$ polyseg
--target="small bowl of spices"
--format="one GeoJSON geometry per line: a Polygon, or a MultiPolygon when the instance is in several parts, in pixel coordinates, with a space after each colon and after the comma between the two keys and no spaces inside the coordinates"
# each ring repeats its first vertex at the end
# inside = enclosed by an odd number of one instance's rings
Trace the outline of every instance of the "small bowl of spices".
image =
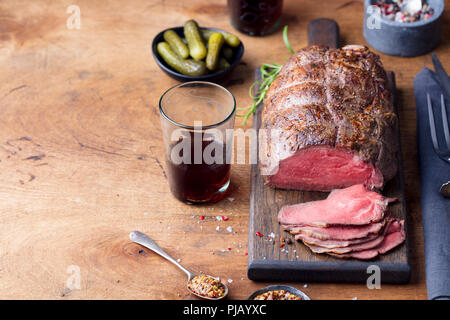
{"type": "Polygon", "coordinates": [[[410,57],[424,54],[434,49],[440,41],[442,25],[442,18],[445,5],[443,0],[365,0],[363,30],[364,36],[368,44],[376,50],[389,55],[410,57]]]}
{"type": "Polygon", "coordinates": [[[259,289],[255,291],[249,296],[248,300],[311,300],[307,295],[298,289],[290,286],[282,285],[272,285],[267,287],[259,289]]]}

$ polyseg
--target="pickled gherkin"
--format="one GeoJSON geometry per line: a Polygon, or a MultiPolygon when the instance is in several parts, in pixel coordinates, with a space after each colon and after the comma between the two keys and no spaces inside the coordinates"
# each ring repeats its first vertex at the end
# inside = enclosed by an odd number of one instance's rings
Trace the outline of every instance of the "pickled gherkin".
{"type": "Polygon", "coordinates": [[[220,57],[218,62],[217,69],[218,70],[223,70],[229,67],[230,67],[230,63],[223,57],[220,57]]]}
{"type": "MultiPolygon", "coordinates": [[[[217,31],[221,33],[223,33],[222,34],[227,45],[234,48],[239,46],[240,42],[240,39],[236,36],[233,34],[227,32],[221,31],[217,31]]],[[[201,30],[201,32],[204,40],[207,41],[208,41],[212,34],[216,32],[215,31],[205,29],[201,30]]]]}
{"type": "Polygon", "coordinates": [[[222,34],[217,32],[213,34],[212,34],[208,42],[208,52],[206,58],[206,67],[211,71],[215,70],[219,59],[220,52],[224,42],[224,38],[222,34]]]}
{"type": "Polygon", "coordinates": [[[182,58],[187,59],[189,56],[189,50],[185,43],[183,42],[182,38],[180,38],[176,32],[172,30],[168,30],[164,32],[163,36],[165,40],[170,46],[173,50],[176,53],[182,58]]]}
{"type": "Polygon", "coordinates": [[[188,20],[184,26],[184,34],[188,44],[190,55],[193,58],[197,60],[201,60],[205,58],[207,54],[207,50],[205,45],[203,41],[202,35],[200,33],[199,28],[197,24],[194,20],[188,20]]]}
{"type": "Polygon", "coordinates": [[[157,46],[157,50],[159,54],[170,67],[179,72],[185,75],[192,76],[199,76],[204,75],[208,72],[205,63],[202,61],[198,61],[190,59],[183,59],[175,53],[167,42],[160,42],[157,46]]]}
{"type": "Polygon", "coordinates": [[[228,47],[230,46],[224,45],[222,48],[222,53],[224,57],[225,58],[229,61],[231,61],[233,57],[233,53],[234,55],[232,48],[228,47]]]}

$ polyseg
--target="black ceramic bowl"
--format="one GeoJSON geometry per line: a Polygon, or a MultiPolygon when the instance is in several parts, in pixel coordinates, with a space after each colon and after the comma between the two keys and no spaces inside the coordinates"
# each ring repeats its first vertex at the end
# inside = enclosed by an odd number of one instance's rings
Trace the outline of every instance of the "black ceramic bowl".
{"type": "MultiPolygon", "coordinates": [[[[170,76],[175,79],[181,81],[209,81],[213,82],[221,79],[230,74],[233,69],[238,65],[243,55],[244,51],[244,47],[241,40],[241,42],[238,47],[232,49],[234,53],[230,62],[229,60],[230,65],[228,68],[202,76],[190,76],[184,75],[172,69],[160,56],[157,51],[157,43],[164,41],[163,35],[165,31],[172,30],[176,32],[180,37],[184,37],[183,27],[174,27],[162,31],[153,39],[152,46],[152,50],[153,56],[156,62],[160,68],[170,76]]],[[[219,29],[213,28],[206,28],[200,27],[200,29],[204,29],[212,31],[222,32],[224,31],[219,29]]]]}
{"type": "Polygon", "coordinates": [[[298,289],[295,288],[290,286],[282,285],[272,285],[257,290],[252,293],[248,298],[248,300],[252,300],[259,295],[269,291],[276,290],[284,290],[302,298],[304,300],[311,300],[307,295],[298,289]]]}
{"type": "Polygon", "coordinates": [[[441,35],[442,17],[444,10],[444,0],[426,0],[430,7],[434,9],[434,15],[426,20],[407,23],[403,23],[389,20],[381,17],[374,21],[375,12],[371,10],[370,6],[374,4],[376,0],[364,0],[364,10],[365,10],[363,26],[364,36],[368,44],[375,49],[383,53],[396,56],[403,56],[408,57],[422,55],[432,50],[438,45],[441,35]]]}

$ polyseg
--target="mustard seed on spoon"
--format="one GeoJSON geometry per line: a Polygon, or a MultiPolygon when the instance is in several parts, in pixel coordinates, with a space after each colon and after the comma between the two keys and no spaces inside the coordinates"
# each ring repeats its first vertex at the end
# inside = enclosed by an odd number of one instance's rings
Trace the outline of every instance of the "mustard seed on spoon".
{"type": "Polygon", "coordinates": [[[148,236],[138,231],[134,231],[129,234],[130,240],[143,246],[157,253],[177,266],[188,275],[187,289],[193,294],[201,298],[211,300],[219,300],[225,298],[229,292],[227,286],[220,281],[220,278],[204,274],[196,274],[185,268],[174,259],[171,257],[148,236]]]}

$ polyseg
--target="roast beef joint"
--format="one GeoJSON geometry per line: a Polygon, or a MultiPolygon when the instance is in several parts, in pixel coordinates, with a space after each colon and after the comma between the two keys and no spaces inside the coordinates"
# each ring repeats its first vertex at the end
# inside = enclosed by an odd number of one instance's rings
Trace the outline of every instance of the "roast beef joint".
{"type": "Polygon", "coordinates": [[[265,139],[260,139],[260,169],[268,185],[278,188],[313,191],[330,191],[337,188],[343,188],[362,183],[369,189],[381,189],[388,180],[395,176],[397,169],[397,159],[398,145],[396,134],[397,126],[397,117],[394,111],[392,97],[387,85],[387,76],[378,56],[363,46],[352,45],[333,50],[323,46],[313,46],[303,49],[292,55],[268,90],[262,115],[262,128],[265,132],[265,139]]]}

